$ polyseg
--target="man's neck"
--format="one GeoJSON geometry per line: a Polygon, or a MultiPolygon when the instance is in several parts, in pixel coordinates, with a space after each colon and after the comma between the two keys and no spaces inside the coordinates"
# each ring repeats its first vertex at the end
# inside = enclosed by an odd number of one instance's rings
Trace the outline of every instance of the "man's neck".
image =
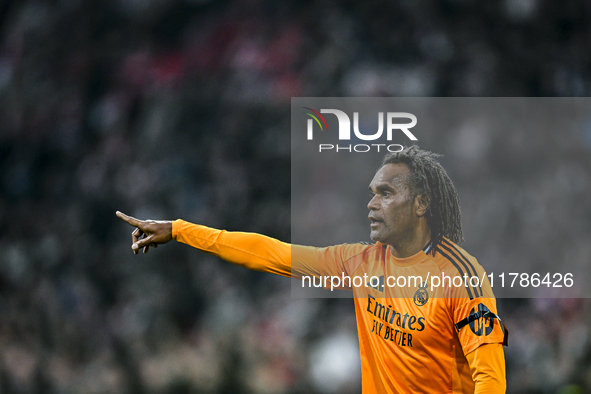
{"type": "Polygon", "coordinates": [[[392,246],[391,250],[394,257],[399,258],[404,258],[412,256],[422,250],[428,245],[431,240],[431,229],[427,226],[419,226],[416,230],[412,236],[407,239],[401,240],[391,245],[392,246]]]}

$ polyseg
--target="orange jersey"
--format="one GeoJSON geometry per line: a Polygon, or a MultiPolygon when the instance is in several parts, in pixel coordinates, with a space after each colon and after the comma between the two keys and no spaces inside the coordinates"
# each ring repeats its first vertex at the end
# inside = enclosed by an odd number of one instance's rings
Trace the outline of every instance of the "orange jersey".
{"type": "MultiPolygon", "coordinates": [[[[470,353],[483,344],[503,344],[504,330],[495,318],[482,318],[469,323],[458,331],[455,325],[479,310],[497,312],[495,299],[484,270],[475,259],[458,246],[445,239],[437,248],[434,256],[423,251],[404,259],[395,258],[388,247],[379,243],[371,246],[360,244],[342,245],[317,249],[318,261],[321,276],[339,276],[352,279],[349,287],[354,293],[362,366],[363,393],[474,393],[474,386],[471,370],[465,355],[470,353]],[[367,286],[357,286],[354,278],[371,278],[375,280],[367,286]],[[475,279],[484,280],[482,287],[475,279]],[[439,280],[438,287],[430,286],[436,284],[435,277],[439,280]]],[[[291,258],[297,258],[297,250],[291,258]]]]}
{"type": "MultiPolygon", "coordinates": [[[[309,278],[339,277],[344,280],[340,287],[352,290],[354,294],[361,357],[363,393],[475,393],[475,380],[482,375],[487,379],[497,380],[495,387],[504,387],[504,363],[500,349],[505,333],[498,320],[487,312],[497,313],[496,302],[484,270],[475,259],[458,246],[446,240],[436,247],[435,256],[422,251],[408,258],[400,259],[393,256],[388,245],[349,244],[320,248],[291,245],[257,234],[220,231],[178,220],[173,223],[173,238],[247,268],[301,278],[303,284],[310,283],[309,278]],[[482,364],[487,373],[482,374],[473,366],[482,364]],[[445,282],[436,287],[437,278],[445,282]]],[[[477,392],[498,392],[481,390],[477,392]]]]}

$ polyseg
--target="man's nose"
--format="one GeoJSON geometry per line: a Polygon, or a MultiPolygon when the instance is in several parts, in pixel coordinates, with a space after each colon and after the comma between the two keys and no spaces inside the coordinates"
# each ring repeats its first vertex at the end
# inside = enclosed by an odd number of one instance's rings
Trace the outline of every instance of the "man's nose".
{"type": "Polygon", "coordinates": [[[367,206],[369,210],[370,209],[371,211],[379,209],[379,201],[377,195],[374,195],[369,202],[367,206]]]}

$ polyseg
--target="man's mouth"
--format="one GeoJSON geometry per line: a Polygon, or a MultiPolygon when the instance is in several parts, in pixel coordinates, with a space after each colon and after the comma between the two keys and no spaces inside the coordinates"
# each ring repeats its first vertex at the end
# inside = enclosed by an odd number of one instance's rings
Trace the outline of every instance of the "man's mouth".
{"type": "Polygon", "coordinates": [[[378,225],[384,222],[380,219],[372,216],[370,216],[368,217],[371,223],[370,224],[371,227],[377,226],[378,225]]]}

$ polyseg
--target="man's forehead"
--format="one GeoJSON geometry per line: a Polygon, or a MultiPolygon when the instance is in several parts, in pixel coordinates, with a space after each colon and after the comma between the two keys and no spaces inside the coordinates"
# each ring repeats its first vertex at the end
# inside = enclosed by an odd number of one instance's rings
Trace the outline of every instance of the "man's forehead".
{"type": "Polygon", "coordinates": [[[380,168],[376,173],[372,181],[371,180],[371,185],[377,185],[385,183],[392,184],[394,185],[399,183],[405,181],[410,174],[410,172],[407,165],[403,163],[388,163],[380,168]]]}

